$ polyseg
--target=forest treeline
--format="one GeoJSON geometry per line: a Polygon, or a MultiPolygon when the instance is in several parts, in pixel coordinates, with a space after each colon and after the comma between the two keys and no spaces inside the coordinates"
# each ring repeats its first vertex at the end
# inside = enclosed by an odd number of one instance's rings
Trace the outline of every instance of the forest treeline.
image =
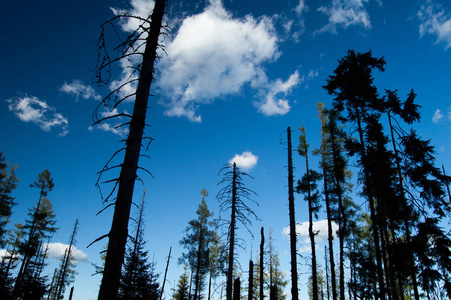
{"type": "MultiPolygon", "coordinates": [[[[323,87],[333,97],[331,109],[327,109],[323,103],[316,104],[321,126],[321,144],[311,150],[305,124],[299,130],[298,142],[292,147],[291,128],[287,128],[288,148],[289,210],[290,230],[296,226],[295,206],[302,204],[294,198],[304,198],[309,212],[309,235],[311,247],[308,290],[309,298],[314,300],[325,299],[442,299],[451,297],[451,240],[447,228],[450,211],[449,177],[443,168],[434,166],[434,149],[429,140],[422,139],[413,128],[413,123],[420,120],[419,106],[415,102],[416,94],[412,89],[403,101],[395,91],[385,90],[381,97],[373,83],[373,70],[384,71],[385,59],[373,57],[371,52],[359,53],[349,49],[323,87]],[[328,228],[328,242],[324,250],[324,262],[319,262],[315,240],[314,223],[322,211],[326,213],[328,228]],[[299,180],[293,181],[292,155],[297,153],[305,162],[304,173],[298,174],[299,180]],[[309,166],[309,155],[319,156],[319,166],[309,166]],[[351,168],[358,170],[357,175],[352,174],[351,168]],[[332,229],[335,223],[339,230],[332,229]]],[[[255,193],[247,188],[244,181],[251,178],[234,163],[225,165],[221,170],[220,189],[216,197],[220,203],[221,224],[214,217],[207,205],[208,190],[202,189],[202,197],[194,219],[189,222],[179,245],[185,250],[177,262],[185,268],[175,287],[165,293],[178,300],[227,298],[268,299],[283,299],[299,297],[298,272],[307,272],[295,261],[298,254],[296,235],[291,236],[292,272],[296,272],[295,280],[291,277],[291,295],[287,291],[290,283],[280,265],[279,254],[272,241],[271,229],[261,228],[260,245],[253,259],[251,254],[248,266],[238,265],[237,254],[242,241],[237,232],[238,227],[250,228],[253,219],[258,219],[251,207],[258,205],[255,193]],[[225,235],[217,231],[222,227],[225,235]]],[[[36,189],[36,204],[30,210],[24,224],[15,224],[13,229],[8,230],[7,225],[16,201],[12,194],[19,181],[15,173],[17,166],[11,166],[0,154],[0,244],[5,251],[0,266],[1,299],[62,299],[68,286],[74,282],[76,265],[73,253],[78,227],[77,219],[68,242],[69,246],[52,276],[46,275],[48,243],[56,230],[56,218],[48,195],[55,186],[49,170],[42,171],[30,187],[36,189]]],[[[144,194],[132,234],[129,238],[124,257],[118,289],[118,299],[162,299],[164,282],[155,270],[156,261],[150,261],[144,238],[144,194]]],[[[98,271],[103,274],[103,265],[98,271]]]]}
{"type": "MultiPolygon", "coordinates": [[[[93,242],[109,239],[102,255],[104,264],[96,269],[102,276],[98,300],[131,299],[162,299],[165,294],[177,300],[220,299],[299,299],[299,274],[309,272],[308,295],[312,300],[363,299],[392,300],[403,299],[451,299],[451,241],[448,227],[451,197],[449,190],[450,177],[441,169],[435,166],[435,153],[430,141],[419,136],[413,127],[420,121],[419,106],[415,103],[416,95],[413,90],[402,99],[396,90],[380,90],[374,84],[373,71],[383,72],[386,64],[384,58],[373,57],[372,51],[361,53],[351,50],[341,59],[323,87],[332,98],[331,107],[317,103],[321,129],[320,143],[314,150],[309,146],[308,124],[299,128],[299,138],[293,147],[291,126],[287,128],[288,206],[291,264],[289,281],[280,266],[279,255],[272,241],[271,228],[260,228],[260,246],[254,259],[250,258],[248,267],[240,264],[237,258],[243,239],[238,228],[249,229],[258,218],[252,207],[258,205],[255,192],[246,187],[245,180],[252,179],[234,163],[224,165],[221,171],[220,189],[216,197],[220,204],[221,223],[214,219],[207,205],[208,192],[203,188],[196,218],[188,223],[180,245],[185,251],[178,261],[185,269],[173,290],[164,292],[166,272],[162,278],[155,270],[156,261],[150,261],[144,237],[144,195],[133,229],[129,235],[129,225],[135,182],[140,179],[137,172],[144,169],[140,160],[145,142],[153,139],[144,135],[151,84],[154,79],[154,62],[158,57],[159,37],[168,33],[164,19],[166,0],[156,0],[154,10],[148,18],[122,14],[104,23],[98,45],[99,52],[96,76],[98,83],[104,85],[110,83],[112,65],[126,59],[132,72],[128,81],[116,88],[103,99],[94,113],[94,123],[99,124],[115,118],[128,120],[121,125],[129,128],[124,147],[116,151],[100,172],[100,176],[112,170],[120,170],[119,176],[107,181],[114,183],[113,189],[102,199],[108,208],[114,208],[111,230],[93,242]],[[301,269],[297,261],[298,254],[296,207],[301,204],[295,198],[304,198],[308,209],[309,236],[311,247],[309,270],[301,269]],[[111,27],[118,34],[115,22],[124,18],[136,18],[140,23],[140,27],[119,42],[115,58],[107,50],[104,30],[111,27]],[[314,224],[322,210],[327,216],[328,238],[323,265],[318,259],[314,224]],[[294,181],[293,154],[305,161],[304,173],[296,174],[300,180],[294,181]],[[117,108],[130,97],[134,98],[132,115],[117,108]],[[136,90],[124,96],[121,90],[129,84],[136,84],[136,90]],[[313,154],[321,160],[318,166],[311,166],[310,159],[313,154]],[[113,166],[114,159],[123,153],[123,162],[113,166]],[[106,117],[98,110],[109,108],[111,113],[106,117]],[[219,234],[217,228],[222,228],[225,234],[219,234]]],[[[69,246],[52,276],[46,275],[48,243],[56,230],[56,218],[48,195],[55,186],[49,170],[42,171],[31,186],[37,190],[36,205],[30,210],[25,222],[7,230],[7,224],[16,203],[12,193],[19,182],[14,170],[0,155],[0,246],[5,249],[0,268],[0,299],[62,299],[66,289],[74,280],[76,272],[73,251],[78,230],[78,219],[69,238],[69,246]]]]}

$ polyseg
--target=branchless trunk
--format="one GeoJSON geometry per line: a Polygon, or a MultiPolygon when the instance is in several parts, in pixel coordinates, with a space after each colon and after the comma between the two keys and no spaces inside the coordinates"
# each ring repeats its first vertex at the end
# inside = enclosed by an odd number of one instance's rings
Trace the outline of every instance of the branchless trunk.
{"type": "Polygon", "coordinates": [[[233,163],[233,167],[232,190],[232,196],[231,219],[230,229],[229,252],[228,270],[227,275],[227,283],[226,294],[227,300],[232,300],[233,278],[233,274],[234,252],[235,239],[236,217],[236,203],[237,191],[236,180],[237,174],[236,167],[236,163],[233,163]]]}
{"type": "Polygon", "coordinates": [[[99,293],[98,300],[113,300],[117,299],[122,266],[124,259],[125,249],[128,232],[128,224],[133,193],[136,178],[142,140],[145,123],[150,88],[153,77],[154,63],[157,55],[158,41],[162,24],[166,2],[165,0],[156,0],[154,10],[151,17],[151,24],[146,43],[135,100],[132,118],[130,122],[129,133],[127,138],[125,155],[119,178],[118,190],[111,229],[108,235],[109,239],[104,271],[99,293]]]}
{"type": "Polygon", "coordinates": [[[296,229],[295,215],[294,198],[293,175],[292,153],[291,134],[291,130],[289,126],[287,129],[288,151],[288,185],[289,189],[288,194],[289,205],[290,237],[291,266],[291,278],[292,284],[291,288],[292,300],[298,300],[298,294],[297,257],[296,242],[297,244],[296,229]]]}
{"type": "Polygon", "coordinates": [[[260,295],[260,300],[263,300],[264,298],[264,229],[265,228],[261,227],[261,235],[260,254],[260,295]]]}
{"type": "Polygon", "coordinates": [[[253,300],[253,281],[254,269],[254,265],[252,260],[250,260],[249,263],[249,274],[248,291],[248,300],[253,300]]]}

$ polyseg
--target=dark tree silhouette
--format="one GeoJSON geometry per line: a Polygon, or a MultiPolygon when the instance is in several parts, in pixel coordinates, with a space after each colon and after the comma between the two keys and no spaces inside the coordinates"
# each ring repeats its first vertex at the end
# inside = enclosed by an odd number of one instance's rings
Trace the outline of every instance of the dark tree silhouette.
{"type": "Polygon", "coordinates": [[[0,151],[0,247],[5,247],[5,235],[7,232],[4,227],[9,223],[9,219],[12,213],[12,207],[16,205],[15,198],[11,195],[13,191],[17,186],[19,180],[15,174],[16,168],[17,170],[17,165],[13,165],[12,167],[9,167],[9,163],[5,162],[5,158],[4,158],[2,153],[0,151]]]}
{"type": "MultiPolygon", "coordinates": [[[[112,195],[117,187],[117,194],[114,204],[115,208],[110,232],[97,240],[107,237],[109,238],[103,275],[98,298],[100,300],[113,300],[117,298],[122,266],[124,260],[125,250],[128,233],[128,225],[135,181],[137,177],[137,170],[139,166],[140,151],[142,146],[143,134],[146,123],[146,115],[151,84],[153,80],[154,68],[154,63],[157,57],[157,50],[159,46],[159,38],[162,28],[162,23],[166,4],[166,0],[156,0],[152,15],[146,19],[134,16],[121,15],[107,22],[102,26],[109,25],[121,18],[134,18],[140,20],[142,24],[118,47],[124,49],[121,56],[116,59],[110,59],[107,53],[99,59],[97,70],[97,78],[99,82],[105,83],[102,75],[105,70],[108,75],[106,82],[110,80],[110,72],[112,64],[123,59],[138,55],[142,56],[142,61],[133,71],[139,73],[139,77],[130,81],[138,82],[136,92],[121,98],[116,102],[120,89],[127,84],[122,85],[104,98],[99,107],[108,106],[113,110],[127,98],[134,97],[134,107],[132,116],[122,113],[113,117],[124,116],[131,120],[125,125],[129,125],[129,132],[126,142],[126,147],[116,152],[113,157],[124,149],[125,153],[123,163],[115,167],[120,167],[120,177],[114,180],[115,186],[106,200],[112,195]]],[[[99,49],[105,49],[104,34],[102,33],[99,43],[99,49]]],[[[100,174],[111,169],[107,164],[100,174]]],[[[109,117],[95,121],[99,123],[112,117],[109,117]]]]}
{"type": "Polygon", "coordinates": [[[145,192],[144,194],[140,208],[135,230],[135,234],[130,243],[125,257],[125,261],[119,287],[118,299],[123,300],[136,300],[140,299],[147,300],[159,300],[160,292],[158,280],[158,275],[155,270],[155,262],[149,262],[148,251],[144,249],[146,242],[144,239],[144,202],[145,192]]]}
{"type": "Polygon", "coordinates": [[[173,296],[175,300],[188,300],[190,299],[189,290],[189,284],[188,265],[186,262],[184,269],[184,273],[180,276],[175,292],[173,296]]]}
{"type": "Polygon", "coordinates": [[[75,238],[78,231],[78,219],[77,217],[74,227],[73,231],[71,235],[68,248],[66,248],[65,253],[61,261],[61,265],[56,271],[53,281],[50,288],[49,294],[49,299],[59,300],[64,297],[65,290],[68,285],[75,280],[75,261],[74,257],[73,248],[76,242],[75,238]]]}
{"type": "Polygon", "coordinates": [[[42,245],[44,240],[50,238],[57,229],[54,225],[56,224],[52,203],[46,196],[54,188],[53,178],[48,170],[44,170],[38,176],[37,180],[29,186],[40,189],[39,198],[36,205],[29,213],[29,217],[22,229],[26,232],[25,239],[19,247],[19,251],[22,256],[21,266],[18,272],[15,283],[13,293],[13,299],[24,298],[28,295],[45,292],[45,287],[41,287],[45,282],[44,278],[39,278],[40,270],[44,264],[40,259],[42,256],[42,245]],[[35,287],[37,289],[31,289],[31,286],[35,287]]]}
{"type": "Polygon", "coordinates": [[[301,181],[298,179],[297,192],[300,193],[306,194],[306,200],[308,201],[309,219],[309,235],[311,244],[312,258],[312,294],[313,300],[319,300],[317,274],[317,268],[315,244],[315,234],[313,230],[313,215],[316,215],[319,210],[319,194],[315,192],[316,186],[316,182],[321,178],[321,174],[313,170],[309,169],[308,151],[309,145],[306,140],[306,136],[305,127],[303,126],[300,130],[298,152],[300,156],[305,157],[306,165],[306,172],[301,181]]]}
{"type": "Polygon", "coordinates": [[[196,212],[197,218],[190,221],[185,230],[186,235],[179,243],[188,251],[179,259],[179,263],[189,263],[193,274],[194,274],[194,300],[200,299],[205,285],[205,277],[209,269],[209,247],[214,237],[214,230],[210,228],[214,225],[210,218],[214,215],[209,210],[206,203],[206,198],[208,195],[208,191],[203,188],[201,192],[202,196],[202,200],[196,212]]]}
{"type": "Polygon", "coordinates": [[[220,212],[224,213],[229,210],[231,214],[228,232],[228,251],[229,255],[228,259],[227,278],[227,289],[226,287],[227,300],[232,300],[233,280],[233,269],[235,254],[234,252],[236,244],[236,235],[237,223],[241,224],[249,230],[248,225],[252,225],[249,217],[251,215],[258,219],[254,212],[243,200],[247,200],[251,201],[258,205],[255,201],[251,199],[251,195],[257,195],[253,191],[245,187],[243,181],[243,177],[250,177],[247,173],[243,172],[234,164],[227,164],[219,171],[224,173],[223,178],[218,184],[221,185],[221,184],[226,185],[217,193],[217,198],[220,203],[220,212]]]}
{"type": "Polygon", "coordinates": [[[370,171],[368,165],[367,145],[365,139],[365,129],[366,121],[370,118],[374,118],[376,114],[383,109],[383,105],[376,88],[373,83],[372,70],[377,69],[384,72],[385,61],[384,58],[377,58],[373,57],[371,51],[364,53],[357,53],[353,50],[349,50],[346,56],[339,60],[339,65],[334,71],[334,75],[330,75],[324,87],[329,94],[334,96],[333,105],[334,109],[341,114],[342,120],[357,125],[358,142],[354,143],[353,148],[349,154],[354,154],[358,153],[363,171],[364,192],[368,200],[370,208],[372,233],[374,241],[379,289],[377,296],[378,299],[385,299],[385,285],[383,272],[381,248],[380,237],[378,229],[378,220],[376,216],[374,189],[370,180],[370,171]],[[347,114],[345,117],[343,112],[346,108],[347,114]]]}
{"type": "Polygon", "coordinates": [[[292,300],[298,300],[298,286],[297,263],[297,245],[296,226],[295,215],[294,194],[294,190],[293,183],[294,185],[293,172],[292,149],[291,135],[291,131],[290,127],[287,128],[288,156],[288,191],[289,213],[290,239],[291,268],[291,290],[292,300]]]}

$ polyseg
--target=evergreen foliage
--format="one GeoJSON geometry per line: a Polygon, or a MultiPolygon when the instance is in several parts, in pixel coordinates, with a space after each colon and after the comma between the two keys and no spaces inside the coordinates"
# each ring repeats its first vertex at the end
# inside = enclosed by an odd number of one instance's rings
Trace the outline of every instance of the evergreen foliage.
{"type": "Polygon", "coordinates": [[[19,180],[15,174],[17,168],[17,164],[9,168],[9,163],[5,162],[5,159],[0,151],[0,248],[5,247],[5,237],[6,231],[5,226],[9,223],[9,219],[12,213],[12,207],[16,205],[15,198],[11,195],[13,191],[17,186],[19,180]]]}
{"type": "Polygon", "coordinates": [[[144,196],[143,196],[138,219],[136,224],[134,237],[132,237],[126,252],[125,261],[119,287],[118,299],[123,300],[136,300],[140,299],[147,300],[157,300],[160,296],[160,287],[158,281],[158,275],[155,270],[155,262],[149,262],[149,257],[148,252],[145,248],[146,242],[144,239],[144,221],[143,217],[144,205],[144,196]]]}

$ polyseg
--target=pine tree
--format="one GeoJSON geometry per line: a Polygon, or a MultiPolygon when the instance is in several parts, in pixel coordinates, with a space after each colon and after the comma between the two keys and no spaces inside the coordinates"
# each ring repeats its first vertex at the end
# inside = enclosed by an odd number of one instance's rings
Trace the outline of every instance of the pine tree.
{"type": "Polygon", "coordinates": [[[38,188],[40,191],[39,198],[35,207],[30,210],[28,219],[23,227],[26,239],[20,244],[19,251],[22,256],[22,262],[15,283],[13,293],[13,299],[20,297],[24,298],[31,293],[37,293],[43,289],[39,285],[44,284],[44,278],[35,277],[40,274],[39,270],[43,265],[46,257],[42,255],[42,249],[43,241],[50,238],[57,229],[54,225],[56,223],[51,201],[47,198],[47,194],[53,189],[54,185],[50,172],[46,169],[38,175],[37,181],[29,186],[38,188]],[[35,290],[29,290],[31,285],[36,285],[35,290]],[[40,257],[42,257],[42,264],[38,266],[41,262],[40,257]]]}
{"type": "Polygon", "coordinates": [[[186,236],[179,242],[188,252],[184,253],[178,262],[183,263],[188,262],[194,275],[194,300],[200,299],[205,286],[205,277],[209,269],[209,247],[214,237],[215,232],[211,229],[213,222],[209,219],[214,215],[210,212],[206,203],[206,198],[208,195],[208,191],[203,188],[201,192],[202,196],[202,200],[196,212],[197,216],[197,219],[191,220],[185,230],[186,236]]]}
{"type": "Polygon", "coordinates": [[[385,61],[384,58],[373,58],[371,51],[364,53],[357,53],[353,50],[349,50],[346,56],[339,60],[339,65],[334,71],[334,75],[330,75],[324,87],[329,94],[334,96],[333,105],[334,109],[339,113],[342,120],[353,124],[357,127],[358,140],[348,144],[348,150],[351,155],[358,154],[363,173],[364,192],[369,204],[370,210],[372,232],[374,241],[379,289],[377,295],[377,299],[385,299],[385,286],[383,270],[378,218],[376,216],[376,201],[374,193],[375,189],[371,180],[370,175],[368,147],[365,134],[368,133],[369,128],[364,127],[373,125],[368,123],[379,117],[378,113],[383,110],[383,102],[378,95],[377,90],[373,83],[372,72],[374,68],[384,72],[385,61]],[[346,108],[347,114],[342,113],[346,108]]]}
{"type": "Polygon", "coordinates": [[[6,232],[5,227],[8,223],[12,212],[12,208],[16,203],[14,198],[10,195],[17,186],[18,179],[15,173],[16,168],[17,170],[17,165],[11,166],[8,171],[9,164],[5,160],[2,153],[0,151],[0,248],[5,246],[5,234],[6,232]]]}
{"type": "Polygon", "coordinates": [[[155,270],[155,262],[149,262],[148,251],[144,249],[146,242],[144,239],[144,204],[145,192],[144,194],[140,208],[135,230],[135,234],[129,245],[129,246],[126,252],[125,261],[119,287],[118,299],[125,300],[136,300],[140,299],[151,300],[158,300],[160,295],[159,290],[158,275],[155,270]]]}
{"type": "Polygon", "coordinates": [[[188,270],[189,266],[186,262],[184,268],[184,273],[181,275],[177,284],[177,287],[173,296],[175,300],[188,300],[190,299],[189,290],[189,279],[188,270]]]}

